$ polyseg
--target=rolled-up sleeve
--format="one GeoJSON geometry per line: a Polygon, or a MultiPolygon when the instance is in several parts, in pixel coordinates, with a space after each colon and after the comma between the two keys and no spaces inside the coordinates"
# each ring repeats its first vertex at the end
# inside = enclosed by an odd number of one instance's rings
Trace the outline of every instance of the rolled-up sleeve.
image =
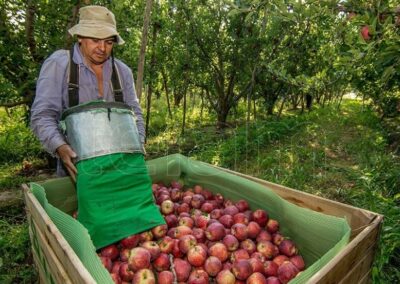
{"type": "Polygon", "coordinates": [[[141,141],[143,145],[145,142],[145,128],[143,118],[142,110],[140,106],[139,101],[136,94],[132,72],[129,67],[122,63],[122,72],[123,90],[124,95],[125,103],[132,107],[137,119],[137,126],[141,141]]]}
{"type": "Polygon", "coordinates": [[[31,109],[31,128],[42,144],[46,151],[47,151],[54,156],[58,147],[66,143],[64,135],[61,132],[58,125],[63,108],[63,92],[65,92],[66,72],[66,66],[68,58],[64,55],[66,54],[56,53],[51,56],[43,63],[37,83],[35,99],[31,109]]]}

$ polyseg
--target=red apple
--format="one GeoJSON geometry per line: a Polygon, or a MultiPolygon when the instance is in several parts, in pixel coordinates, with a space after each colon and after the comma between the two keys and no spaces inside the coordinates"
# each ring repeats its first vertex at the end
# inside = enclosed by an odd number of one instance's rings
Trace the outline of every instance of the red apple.
{"type": "Polygon", "coordinates": [[[268,221],[268,215],[266,211],[261,209],[258,209],[254,211],[252,215],[252,220],[258,223],[262,228],[265,227],[268,221]]]}
{"type": "Polygon", "coordinates": [[[214,209],[214,205],[210,202],[204,202],[201,206],[201,211],[207,213],[211,213],[214,209]]]}
{"type": "Polygon", "coordinates": [[[150,252],[146,249],[141,247],[136,247],[131,250],[130,256],[128,262],[129,266],[133,271],[137,271],[144,268],[148,268],[150,265],[151,256],[150,252]]]}
{"type": "Polygon", "coordinates": [[[265,261],[265,257],[259,252],[255,251],[257,252],[252,253],[250,257],[253,258],[259,259],[262,263],[263,262],[265,261]]]}
{"type": "Polygon", "coordinates": [[[267,231],[272,234],[277,232],[279,229],[279,224],[277,220],[273,219],[269,219],[266,226],[267,231]]]}
{"type": "Polygon", "coordinates": [[[183,236],[186,235],[192,234],[192,229],[186,226],[182,225],[183,226],[179,226],[172,229],[174,229],[173,237],[177,239],[178,239],[183,236]]]}
{"type": "Polygon", "coordinates": [[[124,248],[126,248],[130,249],[136,247],[139,241],[139,236],[135,234],[130,236],[129,236],[125,238],[120,241],[120,245],[124,248]]]}
{"type": "Polygon", "coordinates": [[[205,199],[203,195],[199,194],[194,194],[193,196],[190,205],[191,203],[192,208],[200,209],[202,204],[205,202],[205,199]]]}
{"type": "Polygon", "coordinates": [[[160,284],[173,284],[174,282],[174,276],[172,272],[170,271],[163,271],[159,273],[158,272],[157,283],[160,284]]]}
{"type": "Polygon", "coordinates": [[[166,236],[160,240],[159,241],[160,252],[167,253],[167,254],[171,253],[174,245],[174,239],[168,236],[166,236]]]}
{"type": "Polygon", "coordinates": [[[250,258],[249,253],[244,249],[239,249],[237,250],[232,252],[230,258],[230,259],[232,263],[234,262],[242,259],[246,259],[246,260],[250,258]]]}
{"type": "Polygon", "coordinates": [[[194,220],[195,222],[195,226],[204,230],[206,229],[209,219],[210,220],[209,216],[201,215],[200,216],[196,216],[194,220]]]}
{"type": "Polygon", "coordinates": [[[222,263],[219,258],[218,258],[214,256],[209,256],[206,260],[204,266],[205,271],[211,276],[214,277],[221,271],[222,267],[222,263]]]}
{"type": "Polygon", "coordinates": [[[280,253],[285,255],[289,257],[293,256],[293,255],[297,254],[297,249],[293,241],[292,241],[288,239],[284,239],[279,245],[279,249],[280,253]]]}
{"type": "Polygon", "coordinates": [[[101,256],[109,257],[111,260],[115,260],[119,255],[119,251],[117,246],[114,244],[110,244],[112,245],[107,246],[103,248],[102,248],[100,252],[101,256]]]}
{"type": "Polygon", "coordinates": [[[261,228],[257,222],[251,221],[250,221],[247,226],[248,237],[252,239],[256,239],[260,233],[261,232],[261,228]]]}
{"type": "Polygon", "coordinates": [[[368,25],[364,25],[361,29],[361,31],[360,31],[362,36],[365,41],[366,39],[366,41],[371,39],[369,30],[369,26],[368,25]]]}
{"type": "Polygon", "coordinates": [[[188,253],[189,250],[196,245],[197,245],[197,239],[192,235],[185,235],[180,238],[179,239],[179,248],[184,254],[188,253]]]}
{"type": "Polygon", "coordinates": [[[183,212],[189,213],[190,212],[190,208],[189,204],[185,203],[181,203],[183,204],[179,204],[176,208],[175,213],[178,214],[182,213],[183,212]]]}
{"type": "Polygon", "coordinates": [[[139,242],[149,241],[153,240],[153,235],[151,231],[152,230],[147,230],[149,231],[145,231],[139,234],[139,242]]]}
{"type": "Polygon", "coordinates": [[[113,262],[112,267],[111,273],[115,273],[119,274],[119,270],[122,263],[121,261],[117,260],[113,262]]]}
{"type": "Polygon", "coordinates": [[[289,261],[286,261],[280,265],[278,269],[278,277],[280,281],[284,284],[288,283],[288,282],[296,276],[299,272],[299,271],[296,266],[289,261]]]}
{"type": "Polygon", "coordinates": [[[114,272],[113,271],[110,275],[114,283],[115,284],[121,284],[121,279],[118,273],[114,272]]]}
{"type": "Polygon", "coordinates": [[[243,241],[243,240],[247,239],[248,235],[247,230],[247,226],[243,224],[237,223],[238,224],[234,224],[231,228],[231,234],[236,237],[239,241],[243,241]]]}
{"type": "Polygon", "coordinates": [[[185,217],[187,216],[183,217],[182,217],[178,219],[178,224],[181,226],[182,225],[186,226],[190,228],[193,228],[194,226],[194,220],[190,217],[185,217]]]}
{"type": "Polygon", "coordinates": [[[305,266],[305,263],[303,257],[299,255],[295,255],[290,258],[290,260],[300,271],[304,270],[305,266]]]}
{"type": "Polygon", "coordinates": [[[192,232],[194,237],[195,237],[198,243],[202,243],[205,242],[206,239],[204,230],[203,230],[199,228],[193,228],[192,232]]]}
{"type": "Polygon", "coordinates": [[[162,214],[167,215],[168,215],[174,212],[174,202],[170,200],[165,200],[161,203],[160,207],[162,214]]]}
{"type": "Polygon", "coordinates": [[[268,260],[264,262],[264,274],[267,276],[277,276],[277,272],[279,267],[277,263],[273,261],[268,260]]]}
{"type": "Polygon", "coordinates": [[[181,201],[179,200],[182,198],[182,194],[181,190],[177,189],[178,188],[173,188],[172,190],[171,188],[170,197],[173,202],[181,201]]]}
{"type": "Polygon", "coordinates": [[[219,222],[227,228],[231,228],[234,223],[234,220],[232,216],[227,214],[222,216],[218,219],[219,222]]]}
{"type": "Polygon", "coordinates": [[[234,205],[230,205],[226,207],[223,210],[223,214],[225,215],[229,215],[233,216],[238,213],[239,213],[239,209],[234,205]]]}
{"type": "Polygon", "coordinates": [[[173,260],[174,268],[176,273],[177,281],[181,282],[185,282],[188,278],[191,270],[191,266],[188,261],[184,260],[180,258],[176,258],[173,260]]]}
{"type": "Polygon", "coordinates": [[[251,239],[247,239],[245,240],[240,243],[240,246],[243,250],[244,248],[248,253],[250,255],[256,251],[256,245],[251,239]]]}
{"type": "Polygon", "coordinates": [[[256,258],[250,258],[249,260],[250,264],[252,267],[253,274],[255,272],[260,272],[264,274],[264,265],[262,261],[256,258]]]}
{"type": "Polygon", "coordinates": [[[119,274],[121,278],[121,280],[129,282],[133,280],[134,273],[129,267],[128,263],[124,262],[125,263],[122,263],[119,270],[119,274]]]}
{"type": "Polygon", "coordinates": [[[165,201],[169,201],[173,202],[170,200],[170,196],[166,194],[163,194],[159,195],[156,199],[156,204],[159,205],[160,205],[160,209],[162,212],[162,205],[164,202],[165,201]]]}
{"type": "Polygon", "coordinates": [[[191,248],[190,248],[187,254],[187,259],[190,264],[194,266],[198,267],[203,265],[205,261],[207,256],[207,252],[206,251],[202,246],[197,245],[191,248]]]}
{"type": "Polygon", "coordinates": [[[230,271],[231,270],[226,269],[219,272],[216,278],[217,284],[235,284],[236,280],[236,278],[234,274],[230,271]]]}
{"type": "Polygon", "coordinates": [[[238,213],[233,216],[234,223],[239,223],[247,225],[249,224],[249,220],[245,214],[241,212],[238,213]]]}
{"type": "Polygon", "coordinates": [[[236,237],[230,234],[228,234],[223,238],[223,242],[229,251],[233,251],[237,250],[239,246],[239,242],[236,237]]]}
{"type": "Polygon", "coordinates": [[[225,230],[224,226],[220,223],[218,222],[216,222],[211,224],[206,228],[205,234],[208,240],[214,241],[218,241],[222,239],[225,235],[225,230]]]}
{"type": "Polygon", "coordinates": [[[173,242],[174,240],[174,245],[171,253],[172,253],[173,256],[179,258],[184,256],[184,254],[179,248],[179,239],[174,239],[173,242]]]}
{"type": "Polygon", "coordinates": [[[252,273],[252,268],[249,261],[246,259],[241,259],[233,263],[232,268],[232,272],[238,280],[246,280],[252,273]]]}
{"type": "Polygon", "coordinates": [[[216,200],[219,205],[222,205],[224,202],[224,197],[219,193],[218,193],[214,195],[214,200],[216,200]]]}
{"type": "Polygon", "coordinates": [[[182,189],[184,184],[182,181],[178,181],[172,180],[174,181],[170,181],[172,182],[170,183],[172,188],[182,189]]]}
{"type": "Polygon", "coordinates": [[[280,280],[278,280],[280,279],[274,276],[271,276],[267,278],[266,284],[281,284],[280,280]]]}
{"type": "Polygon", "coordinates": [[[163,225],[159,225],[153,228],[152,229],[151,231],[153,235],[156,239],[160,239],[164,237],[166,234],[168,230],[168,228],[167,224],[161,224],[163,225]]]}
{"type": "Polygon", "coordinates": [[[128,261],[130,254],[131,249],[126,248],[122,248],[124,249],[121,249],[120,253],[120,257],[119,259],[123,262],[124,262],[128,261]]]}
{"type": "Polygon", "coordinates": [[[277,232],[273,234],[272,237],[272,242],[276,245],[278,246],[284,239],[283,235],[278,232],[277,232]]]}
{"type": "Polygon", "coordinates": [[[262,273],[258,272],[254,272],[247,278],[246,283],[247,284],[265,284],[267,283],[266,279],[262,273]]]}
{"type": "Polygon", "coordinates": [[[157,258],[160,254],[160,248],[158,244],[154,241],[146,241],[142,243],[141,242],[140,246],[146,249],[150,252],[151,256],[151,260],[153,260],[157,258]]]}
{"type": "Polygon", "coordinates": [[[284,263],[282,262],[289,261],[291,260],[285,255],[279,255],[277,256],[273,259],[273,263],[274,261],[279,267],[282,264],[284,263]]]}
{"type": "Polygon", "coordinates": [[[229,255],[227,247],[222,243],[221,242],[217,242],[210,247],[209,246],[208,253],[210,256],[214,256],[220,259],[221,262],[223,262],[228,259],[229,255]]]}
{"type": "Polygon", "coordinates": [[[153,272],[149,269],[143,268],[145,269],[141,269],[135,273],[132,282],[132,284],[155,284],[156,282],[156,280],[153,272]]]}
{"type": "Polygon", "coordinates": [[[112,262],[110,258],[106,256],[100,256],[100,259],[104,267],[110,272],[112,271],[112,262]]]}
{"type": "Polygon", "coordinates": [[[243,212],[249,209],[249,205],[247,201],[242,199],[242,200],[237,201],[235,205],[239,210],[241,212],[243,212]]]}
{"type": "Polygon", "coordinates": [[[168,270],[170,267],[170,261],[169,256],[165,253],[161,253],[152,263],[155,270],[159,272],[161,271],[168,270]]]}
{"type": "Polygon", "coordinates": [[[272,242],[268,241],[262,241],[264,240],[257,242],[257,251],[261,253],[266,259],[271,259],[278,255],[279,254],[279,250],[278,249],[272,242]]]}
{"type": "Polygon", "coordinates": [[[182,200],[182,205],[183,203],[189,205],[190,205],[192,199],[192,195],[188,195],[185,193],[187,193],[186,191],[183,195],[182,200]]]}
{"type": "Polygon", "coordinates": [[[267,231],[263,229],[262,229],[258,235],[256,239],[257,243],[258,242],[262,240],[268,241],[272,241],[272,235],[267,231]]]}
{"type": "Polygon", "coordinates": [[[212,200],[213,198],[213,193],[207,189],[203,189],[203,191],[201,193],[204,197],[206,200],[212,200]]]}
{"type": "Polygon", "coordinates": [[[164,217],[164,218],[167,224],[168,228],[172,228],[177,226],[178,222],[178,219],[176,215],[174,214],[170,214],[164,217]]]}
{"type": "Polygon", "coordinates": [[[214,219],[218,219],[217,220],[222,216],[223,216],[222,212],[223,213],[222,209],[217,208],[213,210],[210,213],[210,218],[214,219]]]}

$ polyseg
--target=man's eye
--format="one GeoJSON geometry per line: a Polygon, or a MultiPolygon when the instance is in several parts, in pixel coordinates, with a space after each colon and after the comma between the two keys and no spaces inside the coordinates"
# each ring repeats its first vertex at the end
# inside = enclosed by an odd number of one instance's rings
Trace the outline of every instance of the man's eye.
{"type": "Polygon", "coordinates": [[[107,40],[106,43],[108,45],[113,45],[114,43],[114,41],[112,40],[107,40]]]}

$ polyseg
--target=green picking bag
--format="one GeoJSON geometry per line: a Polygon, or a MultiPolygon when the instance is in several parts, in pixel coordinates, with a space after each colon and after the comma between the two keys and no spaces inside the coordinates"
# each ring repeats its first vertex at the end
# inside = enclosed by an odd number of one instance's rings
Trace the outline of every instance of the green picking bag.
{"type": "Polygon", "coordinates": [[[116,154],[107,155],[80,161],[77,165],[78,174],[77,179],[78,219],[87,229],[91,237],[94,244],[97,249],[118,241],[127,236],[147,230],[158,225],[166,223],[155,204],[153,199],[151,187],[151,182],[144,159],[142,154],[128,154],[120,153],[116,154]]]}

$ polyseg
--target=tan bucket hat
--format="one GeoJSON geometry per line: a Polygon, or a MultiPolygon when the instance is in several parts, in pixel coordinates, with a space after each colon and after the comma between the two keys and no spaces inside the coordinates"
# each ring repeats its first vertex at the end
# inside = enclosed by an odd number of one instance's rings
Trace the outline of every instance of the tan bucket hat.
{"type": "Polygon", "coordinates": [[[72,36],[77,35],[84,37],[88,37],[100,39],[104,39],[112,36],[116,36],[118,45],[124,44],[124,40],[120,36],[116,28],[116,22],[114,14],[109,10],[105,7],[92,5],[93,6],[87,6],[80,8],[79,13],[79,23],[72,27],[69,32],[72,36]]]}

